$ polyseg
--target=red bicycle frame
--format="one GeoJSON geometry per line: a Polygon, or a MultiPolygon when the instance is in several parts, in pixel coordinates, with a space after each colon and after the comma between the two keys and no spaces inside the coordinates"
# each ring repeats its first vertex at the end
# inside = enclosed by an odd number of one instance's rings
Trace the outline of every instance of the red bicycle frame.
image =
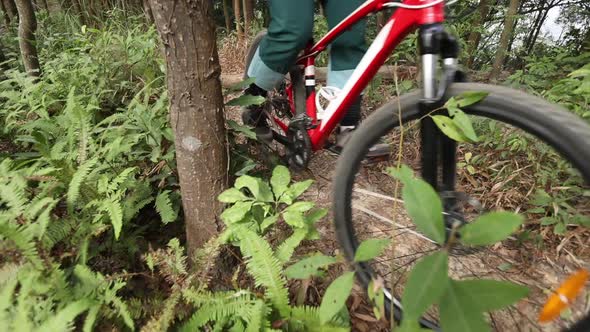
{"type": "MultiPolygon", "coordinates": [[[[401,5],[416,7],[412,9],[400,7],[395,12],[379,33],[371,45],[337,98],[329,104],[324,113],[321,120],[317,118],[315,82],[315,57],[327,48],[338,36],[369,15],[388,8],[392,2],[384,0],[368,0],[329,32],[319,41],[306,49],[303,55],[297,60],[297,64],[304,67],[306,92],[306,112],[311,119],[314,128],[307,130],[314,151],[322,149],[326,140],[344,116],[348,108],[364,90],[391,53],[407,35],[422,26],[441,23],[444,21],[444,2],[440,0],[404,0],[401,5]]],[[[275,118],[275,122],[286,132],[288,126],[275,118]]],[[[290,92],[291,108],[295,110],[292,95],[290,92]]]]}

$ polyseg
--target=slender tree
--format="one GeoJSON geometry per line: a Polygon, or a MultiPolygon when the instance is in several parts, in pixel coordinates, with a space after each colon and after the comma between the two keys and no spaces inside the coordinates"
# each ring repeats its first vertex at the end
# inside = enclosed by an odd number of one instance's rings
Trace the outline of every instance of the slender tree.
{"type": "Polygon", "coordinates": [[[254,17],[254,12],[253,1],[251,0],[243,0],[242,3],[243,3],[244,15],[244,30],[246,35],[251,27],[254,17]]]}
{"type": "Polygon", "coordinates": [[[0,0],[0,10],[2,11],[4,18],[5,25],[7,29],[10,28],[11,18],[6,8],[6,6],[3,0],[0,0]]]}
{"type": "Polygon", "coordinates": [[[494,59],[493,65],[489,77],[490,80],[495,81],[498,77],[503,68],[504,61],[506,56],[510,40],[514,32],[514,27],[515,17],[519,6],[520,0],[510,0],[502,32],[497,50],[494,59]]]}
{"type": "Polygon", "coordinates": [[[34,9],[31,0],[17,0],[16,3],[19,16],[19,25],[18,29],[19,45],[25,69],[28,74],[35,77],[39,77],[41,73],[36,46],[36,42],[35,33],[37,28],[37,24],[34,9]]]}
{"type": "Polygon", "coordinates": [[[244,31],[242,23],[242,8],[241,10],[242,5],[242,1],[240,0],[234,0],[233,5],[234,3],[234,12],[236,28],[238,38],[241,42],[244,38],[244,31]]]}
{"type": "Polygon", "coordinates": [[[12,20],[18,20],[18,11],[16,5],[15,0],[0,0],[4,2],[4,7],[6,8],[6,12],[12,20]]]}
{"type": "Polygon", "coordinates": [[[142,0],[142,5],[144,14],[148,23],[151,25],[155,24],[154,23],[154,19],[152,10],[150,5],[149,0],[142,0]]]}
{"type": "Polygon", "coordinates": [[[469,35],[467,43],[467,54],[468,56],[466,64],[467,68],[471,68],[475,59],[476,49],[477,51],[481,38],[481,32],[489,16],[491,7],[490,4],[491,0],[481,0],[479,4],[477,14],[472,22],[472,29],[469,35]]]}
{"type": "Polygon", "coordinates": [[[212,16],[212,2],[205,0],[150,0],[156,26],[164,46],[167,65],[167,83],[170,101],[171,124],[175,135],[176,157],[186,224],[187,246],[190,254],[219,232],[218,219],[222,207],[216,198],[227,185],[227,160],[223,105],[220,77],[221,72],[216,44],[215,27],[212,16]]]}
{"type": "Polygon", "coordinates": [[[222,4],[224,17],[225,21],[225,27],[227,32],[231,31],[232,26],[230,13],[229,8],[231,5],[230,0],[222,0],[222,4]]]}

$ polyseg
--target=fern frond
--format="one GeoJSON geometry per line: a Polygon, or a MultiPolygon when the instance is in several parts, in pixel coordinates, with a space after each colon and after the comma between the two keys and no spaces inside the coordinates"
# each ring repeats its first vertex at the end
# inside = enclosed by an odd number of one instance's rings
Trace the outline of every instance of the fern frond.
{"type": "Polygon", "coordinates": [[[320,320],[319,307],[303,306],[293,307],[289,321],[290,330],[298,331],[321,332],[347,332],[351,330],[342,323],[342,326],[322,325],[320,320]]]}
{"type": "Polygon", "coordinates": [[[67,200],[68,206],[71,210],[77,201],[80,192],[80,188],[82,184],[95,165],[99,159],[94,158],[89,160],[83,164],[77,169],[72,178],[69,185],[67,193],[67,200]]]}
{"type": "Polygon", "coordinates": [[[40,257],[39,257],[35,241],[33,240],[33,236],[28,232],[28,228],[24,226],[18,226],[11,223],[5,222],[0,222],[0,235],[6,239],[12,241],[19,250],[23,256],[35,266],[40,268],[42,265],[40,257]]]}
{"type": "Polygon", "coordinates": [[[166,190],[158,194],[155,202],[155,206],[157,211],[160,215],[164,224],[166,224],[175,221],[177,217],[176,213],[173,208],[170,198],[170,190],[166,190]]]}
{"type": "Polygon", "coordinates": [[[46,321],[39,327],[39,331],[65,331],[69,330],[73,326],[74,320],[80,314],[89,309],[90,305],[87,300],[80,300],[78,301],[72,302],[58,312],[52,317],[46,321]]]}
{"type": "Polygon", "coordinates": [[[9,282],[16,279],[19,272],[22,266],[22,265],[12,263],[3,264],[5,265],[0,268],[0,287],[9,282]]]}
{"type": "Polygon", "coordinates": [[[4,202],[8,206],[10,211],[14,218],[19,217],[23,212],[27,204],[28,199],[27,199],[25,190],[26,186],[26,181],[19,175],[13,173],[13,176],[10,180],[5,182],[4,184],[0,183],[0,200],[4,202]]]}
{"type": "Polygon", "coordinates": [[[289,305],[288,292],[286,285],[286,281],[282,273],[282,264],[275,256],[268,242],[257,234],[248,229],[244,228],[239,232],[241,251],[247,259],[246,265],[249,272],[254,278],[256,286],[263,286],[266,290],[267,296],[279,312],[284,316],[288,315],[290,309],[289,305]]]}
{"type": "Polygon", "coordinates": [[[156,312],[156,313],[141,330],[142,332],[161,331],[167,331],[170,325],[175,317],[175,309],[180,300],[182,295],[180,289],[175,289],[172,293],[164,302],[164,306],[161,312],[156,312]]]}
{"type": "Polygon", "coordinates": [[[247,324],[253,321],[253,308],[264,310],[264,306],[260,307],[255,299],[254,301],[252,296],[248,291],[228,292],[216,292],[214,293],[202,291],[189,290],[184,292],[183,296],[189,301],[200,307],[193,315],[181,328],[182,332],[196,331],[212,320],[214,322],[228,319],[231,321],[238,320],[242,320],[247,324]]]}
{"type": "Polygon", "coordinates": [[[104,201],[102,206],[102,210],[106,211],[111,221],[113,227],[115,239],[118,239],[122,228],[123,222],[123,211],[121,205],[119,201],[111,198],[104,201]]]}
{"type": "Polygon", "coordinates": [[[307,229],[298,228],[300,229],[295,229],[294,233],[288,238],[277,248],[276,252],[276,256],[279,261],[284,264],[288,262],[291,258],[295,250],[305,238],[308,232],[307,229]]]}
{"type": "Polygon", "coordinates": [[[56,244],[67,238],[70,234],[71,235],[76,225],[76,221],[72,219],[58,219],[53,222],[49,223],[43,237],[43,245],[47,248],[52,248],[56,244]]]}

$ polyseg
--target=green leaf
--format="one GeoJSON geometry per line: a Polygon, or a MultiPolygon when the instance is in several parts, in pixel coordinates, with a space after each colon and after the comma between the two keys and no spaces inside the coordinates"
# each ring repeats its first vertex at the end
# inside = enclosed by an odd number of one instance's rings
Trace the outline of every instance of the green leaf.
{"type": "Polygon", "coordinates": [[[218,201],[225,203],[234,203],[238,201],[242,201],[250,199],[249,198],[237,188],[230,188],[221,193],[218,197],[218,201]]]}
{"type": "Polygon", "coordinates": [[[290,173],[287,167],[280,165],[274,168],[270,182],[274,193],[276,197],[280,197],[288,188],[289,182],[290,184],[291,178],[290,173]]]}
{"type": "Polygon", "coordinates": [[[315,206],[315,203],[309,202],[297,202],[287,207],[284,211],[293,211],[303,213],[310,210],[311,209],[315,206]]]}
{"type": "Polygon", "coordinates": [[[469,142],[469,140],[462,132],[462,131],[451,118],[441,115],[434,115],[436,116],[431,116],[438,128],[447,136],[456,141],[461,142],[469,142]]]}
{"type": "Polygon", "coordinates": [[[327,215],[329,209],[321,208],[320,209],[316,209],[312,211],[305,216],[306,222],[310,225],[312,225],[327,215]]]}
{"type": "Polygon", "coordinates": [[[286,211],[282,213],[283,217],[283,218],[287,224],[293,227],[300,228],[306,226],[305,220],[303,215],[301,212],[295,211],[286,211]]]}
{"type": "Polygon", "coordinates": [[[80,192],[80,188],[83,183],[88,175],[98,161],[99,160],[95,158],[87,161],[78,168],[72,177],[72,179],[68,187],[67,198],[68,208],[72,209],[75,202],[76,202],[80,192]]]}
{"type": "Polygon", "coordinates": [[[325,324],[331,320],[341,309],[344,305],[352,289],[354,280],[354,272],[346,272],[331,283],[327,289],[321,303],[319,311],[320,315],[320,320],[322,324],[325,324]]]}
{"type": "Polygon", "coordinates": [[[370,239],[362,242],[359,246],[355,254],[354,262],[363,262],[368,261],[378,256],[388,247],[390,243],[390,239],[370,239]]]}
{"type": "Polygon", "coordinates": [[[464,136],[469,139],[470,142],[478,142],[479,139],[473,128],[472,122],[468,116],[461,110],[457,109],[453,118],[453,121],[455,124],[461,131],[464,136]]]}
{"type": "Polygon", "coordinates": [[[227,123],[230,129],[234,131],[239,132],[243,134],[248,138],[255,140],[256,140],[256,135],[255,133],[250,127],[243,125],[238,124],[237,122],[232,120],[228,120],[227,123]]]}
{"type": "Polygon", "coordinates": [[[474,104],[486,98],[489,94],[489,92],[485,92],[481,91],[479,92],[473,91],[475,92],[465,92],[458,96],[458,102],[457,106],[461,108],[464,107],[474,104]]]}
{"type": "Polygon", "coordinates": [[[396,332],[428,332],[433,330],[421,328],[419,324],[418,323],[418,319],[414,319],[410,317],[405,317],[405,315],[401,325],[401,326],[394,330],[396,332]]]}
{"type": "Polygon", "coordinates": [[[430,306],[438,301],[445,291],[449,283],[448,274],[448,253],[445,251],[440,251],[419,260],[413,268],[411,272],[403,294],[402,301],[404,308],[404,313],[411,317],[420,317],[430,306]]]}
{"type": "Polygon", "coordinates": [[[305,181],[293,183],[285,193],[287,194],[281,198],[281,202],[287,203],[288,204],[292,204],[286,201],[283,201],[283,199],[286,195],[291,201],[291,202],[296,199],[303,193],[313,184],[313,180],[307,180],[305,181]]]}
{"type": "Polygon", "coordinates": [[[241,97],[235,98],[231,100],[226,103],[226,106],[246,106],[259,105],[263,104],[266,100],[266,98],[261,96],[243,95],[241,97]]]}
{"type": "Polygon", "coordinates": [[[123,214],[120,202],[113,200],[109,200],[104,204],[106,204],[106,208],[113,227],[115,238],[118,239],[122,228],[123,219],[123,214]]]}
{"type": "Polygon", "coordinates": [[[407,166],[402,165],[401,169],[397,170],[392,168],[388,169],[389,173],[400,180],[404,185],[402,192],[405,207],[409,215],[419,231],[438,243],[443,244],[445,240],[445,231],[443,219],[443,210],[441,201],[438,195],[430,185],[424,181],[411,176],[412,172],[407,166]]]}
{"type": "Polygon", "coordinates": [[[465,244],[478,246],[479,245],[490,245],[501,241],[505,239],[515,232],[523,223],[523,218],[519,215],[510,212],[501,211],[497,212],[492,212],[481,216],[474,221],[465,225],[458,230],[461,236],[460,241],[465,244]]]}
{"type": "Polygon", "coordinates": [[[273,215],[266,217],[260,225],[260,229],[263,233],[266,229],[267,228],[276,223],[279,217],[278,213],[277,215],[273,215]]]}
{"type": "Polygon", "coordinates": [[[171,190],[165,190],[167,191],[160,192],[157,197],[155,202],[155,206],[157,211],[160,215],[163,223],[167,224],[176,220],[177,215],[172,206],[169,195],[171,190]]]}
{"type": "Polygon", "coordinates": [[[252,206],[253,202],[249,201],[240,201],[235,204],[229,208],[224,210],[221,215],[221,219],[227,224],[231,224],[236,223],[242,220],[250,210],[252,206]]]}
{"type": "Polygon", "coordinates": [[[251,77],[249,78],[235,84],[234,84],[227,88],[232,91],[239,91],[244,89],[248,87],[253,83],[254,83],[256,79],[253,77],[251,77]]]}
{"type": "Polygon", "coordinates": [[[280,262],[284,263],[288,262],[291,258],[295,250],[305,238],[307,234],[307,230],[303,229],[296,229],[291,236],[281,243],[281,244],[276,250],[275,255],[280,262]]]}
{"type": "Polygon", "coordinates": [[[529,291],[527,287],[521,286],[510,282],[502,281],[478,279],[480,280],[471,280],[453,281],[454,291],[460,293],[460,297],[471,298],[473,305],[475,305],[478,311],[482,312],[501,309],[513,304],[528,295],[529,291]]]}
{"type": "Polygon", "coordinates": [[[556,224],[554,228],[554,233],[560,235],[565,234],[567,230],[567,226],[563,223],[561,222],[557,224],[556,224]]]}
{"type": "Polygon", "coordinates": [[[450,280],[444,294],[441,298],[439,304],[440,320],[441,326],[443,331],[480,332],[490,331],[489,327],[483,318],[482,312],[478,310],[477,305],[472,300],[472,296],[466,297],[463,292],[458,292],[455,281],[450,280]]]}
{"type": "Polygon", "coordinates": [[[319,276],[319,269],[326,267],[337,262],[337,260],[333,257],[322,255],[314,255],[301,260],[285,269],[285,274],[288,278],[293,279],[308,279],[314,276],[319,276]]]}
{"type": "Polygon", "coordinates": [[[274,200],[273,195],[270,188],[268,184],[264,182],[260,179],[247,175],[245,175],[238,178],[235,183],[234,187],[238,189],[247,188],[256,199],[256,200],[264,202],[273,202],[274,200]]]}

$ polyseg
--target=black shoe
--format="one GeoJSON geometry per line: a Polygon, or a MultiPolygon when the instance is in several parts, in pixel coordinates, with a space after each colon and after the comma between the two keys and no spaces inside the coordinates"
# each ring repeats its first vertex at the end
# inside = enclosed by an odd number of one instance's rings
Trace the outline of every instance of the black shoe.
{"type": "MultiPolygon", "coordinates": [[[[354,131],[354,128],[347,128],[343,129],[340,129],[336,137],[336,143],[331,145],[329,148],[329,150],[339,155],[344,147],[350,139],[354,131]]],[[[390,145],[381,141],[379,141],[369,149],[366,158],[372,159],[375,158],[381,158],[390,156],[392,152],[392,149],[390,145]]]]}

